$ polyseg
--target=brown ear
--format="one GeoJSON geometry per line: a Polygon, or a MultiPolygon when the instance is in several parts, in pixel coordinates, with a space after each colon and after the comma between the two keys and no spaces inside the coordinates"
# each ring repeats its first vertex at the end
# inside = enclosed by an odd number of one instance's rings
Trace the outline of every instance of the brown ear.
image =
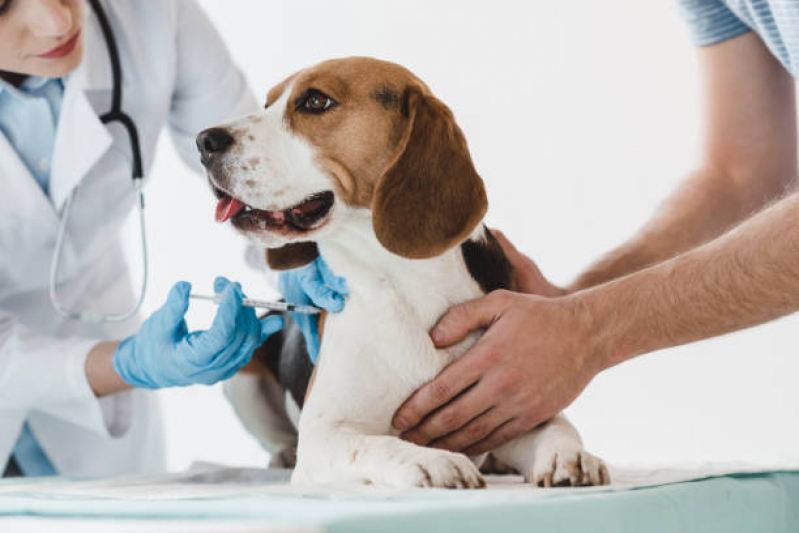
{"type": "Polygon", "coordinates": [[[300,267],[314,261],[319,254],[316,243],[314,242],[300,242],[285,245],[279,248],[271,249],[266,249],[266,261],[270,268],[274,270],[287,270],[300,267]]]}
{"type": "Polygon", "coordinates": [[[422,94],[420,89],[413,88],[406,91],[403,104],[408,114],[408,126],[400,141],[395,158],[377,184],[372,203],[373,223],[377,238],[385,248],[394,253],[409,258],[419,259],[436,256],[465,239],[482,219],[487,209],[487,200],[483,183],[472,163],[466,141],[451,112],[441,101],[431,95],[422,94]]]}

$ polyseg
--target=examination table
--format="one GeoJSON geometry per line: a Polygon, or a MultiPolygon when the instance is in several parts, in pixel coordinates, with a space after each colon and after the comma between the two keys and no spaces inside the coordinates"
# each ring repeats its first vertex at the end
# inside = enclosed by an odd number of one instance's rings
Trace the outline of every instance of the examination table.
{"type": "Polygon", "coordinates": [[[694,532],[799,533],[799,470],[768,469],[730,465],[705,465],[687,470],[612,468],[613,484],[609,487],[540,489],[523,484],[517,476],[488,476],[488,490],[454,490],[432,489],[397,490],[346,485],[301,488],[288,486],[289,470],[229,469],[205,464],[179,474],[97,480],[47,479],[8,479],[0,481],[0,532],[32,531],[121,532],[155,531],[174,532],[359,532],[380,533],[442,531],[465,532],[564,532],[639,533],[694,532]]]}

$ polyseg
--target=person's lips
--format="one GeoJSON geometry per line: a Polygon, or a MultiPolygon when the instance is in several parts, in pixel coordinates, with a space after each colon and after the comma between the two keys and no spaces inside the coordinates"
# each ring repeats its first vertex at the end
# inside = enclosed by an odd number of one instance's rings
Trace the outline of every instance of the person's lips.
{"type": "Polygon", "coordinates": [[[37,55],[36,57],[47,59],[55,59],[65,57],[72,53],[76,46],[82,32],[79,30],[72,37],[63,44],[55,48],[44,54],[37,55]]]}

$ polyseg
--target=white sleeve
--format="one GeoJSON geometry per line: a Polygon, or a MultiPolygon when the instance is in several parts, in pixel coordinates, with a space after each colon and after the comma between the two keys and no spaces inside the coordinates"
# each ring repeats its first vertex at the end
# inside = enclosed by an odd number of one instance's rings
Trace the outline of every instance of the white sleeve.
{"type": "Polygon", "coordinates": [[[175,87],[172,99],[169,123],[173,141],[179,154],[187,164],[198,171],[202,171],[195,143],[196,135],[202,130],[222,123],[232,118],[257,112],[259,106],[242,72],[233,62],[223,41],[211,22],[195,0],[177,0],[177,58],[175,87]]]}
{"type": "Polygon", "coordinates": [[[8,311],[0,309],[0,411],[39,411],[104,435],[110,434],[101,404],[88,384],[85,372],[85,360],[90,350],[100,340],[84,338],[57,338],[36,334],[19,323],[14,315],[8,311]]]}

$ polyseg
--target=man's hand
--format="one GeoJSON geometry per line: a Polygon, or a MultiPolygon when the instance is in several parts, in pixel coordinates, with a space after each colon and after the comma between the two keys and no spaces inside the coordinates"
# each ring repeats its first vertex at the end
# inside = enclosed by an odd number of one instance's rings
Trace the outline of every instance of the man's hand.
{"type": "MultiPolygon", "coordinates": [[[[550,300],[500,291],[452,309],[440,322],[433,340],[441,347],[455,342],[469,331],[488,325],[488,330],[473,348],[442,371],[436,379],[416,392],[398,411],[393,422],[411,441],[475,453],[486,451],[537,425],[569,404],[600,369],[644,353],[748,327],[799,310],[799,193],[792,195],[719,237],[797,182],[797,130],[794,80],[753,32],[701,50],[700,55],[709,106],[703,167],[680,187],[640,234],[583,274],[571,288],[580,293],[550,300]],[[604,323],[591,325],[593,318],[601,318],[604,323]]],[[[553,297],[539,271],[497,235],[516,271],[517,290],[553,297]]]]}
{"type": "Polygon", "coordinates": [[[561,296],[566,294],[565,290],[549,282],[543,275],[533,260],[517,250],[513,244],[509,241],[501,231],[492,228],[491,232],[498,241],[511,264],[514,270],[514,282],[518,291],[523,293],[534,294],[549,297],[561,296]]]}
{"type": "Polygon", "coordinates": [[[445,347],[457,343],[471,332],[487,326],[487,331],[469,351],[444,369],[434,380],[421,388],[397,411],[392,424],[411,442],[476,455],[499,446],[554,416],[574,400],[601,368],[597,351],[592,345],[592,321],[574,297],[551,299],[505,291],[495,291],[486,296],[451,308],[431,332],[437,347],[445,347]]]}

